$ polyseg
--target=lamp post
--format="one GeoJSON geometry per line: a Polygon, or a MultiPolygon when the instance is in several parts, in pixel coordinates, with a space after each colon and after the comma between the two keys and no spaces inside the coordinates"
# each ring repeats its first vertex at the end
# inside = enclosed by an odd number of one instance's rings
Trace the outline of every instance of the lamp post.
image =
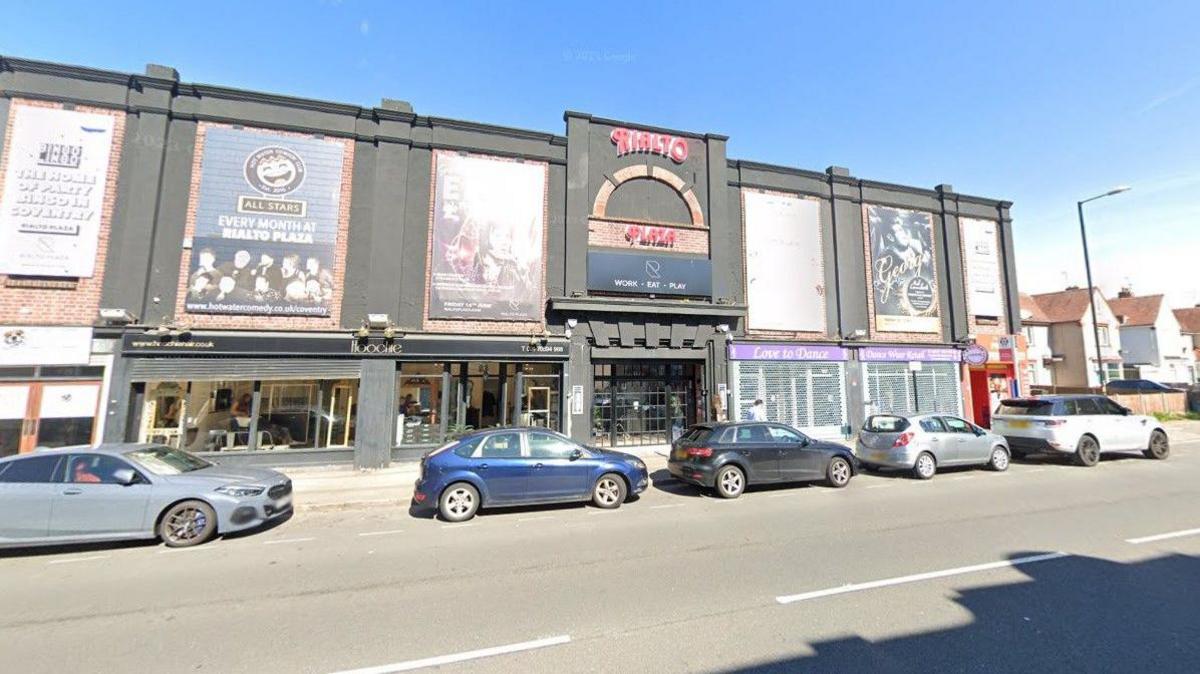
{"type": "Polygon", "coordinates": [[[1083,210],[1083,205],[1088,202],[1114,195],[1130,190],[1130,186],[1118,186],[1102,194],[1077,202],[1078,211],[1085,262],[1085,266],[1089,299],[1097,361],[1097,372],[1099,384],[1103,388],[1105,381],[1104,370],[1097,317],[1094,288],[1092,278],[1083,210]]]}

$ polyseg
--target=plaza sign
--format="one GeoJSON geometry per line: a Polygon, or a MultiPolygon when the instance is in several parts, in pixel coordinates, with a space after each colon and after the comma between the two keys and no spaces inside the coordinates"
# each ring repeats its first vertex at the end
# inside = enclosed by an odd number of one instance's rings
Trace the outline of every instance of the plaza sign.
{"type": "Polygon", "coordinates": [[[617,147],[617,156],[623,156],[634,153],[642,153],[655,154],[669,158],[678,165],[682,163],[688,159],[688,145],[686,139],[666,134],[644,131],[636,131],[626,128],[614,128],[610,134],[610,139],[617,147]]]}

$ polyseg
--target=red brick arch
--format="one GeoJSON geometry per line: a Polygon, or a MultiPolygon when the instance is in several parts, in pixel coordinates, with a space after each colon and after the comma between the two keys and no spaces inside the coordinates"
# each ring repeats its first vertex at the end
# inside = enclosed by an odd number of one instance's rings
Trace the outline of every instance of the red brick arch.
{"type": "Polygon", "coordinates": [[[676,174],[666,169],[648,164],[638,164],[623,168],[615,172],[611,178],[606,178],[599,191],[593,204],[592,217],[605,218],[609,199],[618,186],[631,180],[640,179],[652,179],[665,183],[677,192],[687,205],[690,212],[692,226],[704,228],[705,222],[699,202],[692,188],[676,174]]]}

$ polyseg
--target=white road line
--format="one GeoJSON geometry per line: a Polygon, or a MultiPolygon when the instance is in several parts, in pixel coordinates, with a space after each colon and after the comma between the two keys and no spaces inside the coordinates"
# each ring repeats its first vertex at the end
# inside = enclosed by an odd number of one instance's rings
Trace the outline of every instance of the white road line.
{"type": "Polygon", "coordinates": [[[1037,468],[1021,472],[1028,473],[1036,473],[1043,472],[1047,470],[1047,468],[1043,467],[1039,468],[1037,468]]]}
{"type": "Polygon", "coordinates": [[[1135,545],[1176,538],[1196,535],[1200,535],[1200,528],[1196,529],[1183,530],[1154,535],[1136,538],[1126,539],[1126,542],[1135,545]]]}
{"type": "Polygon", "coordinates": [[[949,481],[958,481],[970,479],[974,477],[974,475],[964,475],[960,476],[954,476],[946,479],[949,481]]]}
{"type": "Polygon", "coordinates": [[[220,546],[209,543],[209,544],[196,547],[174,548],[168,548],[157,551],[157,554],[166,554],[187,553],[199,551],[209,551],[219,549],[220,546]]]}
{"type": "Polygon", "coordinates": [[[382,531],[363,532],[358,534],[358,536],[363,537],[368,537],[388,535],[393,535],[403,533],[404,530],[386,530],[382,531]]]}
{"type": "Polygon", "coordinates": [[[273,540],[263,542],[264,545],[271,545],[295,543],[311,541],[315,540],[315,537],[306,537],[302,538],[297,538],[273,540]]]}
{"type": "Polygon", "coordinates": [[[64,559],[52,560],[47,562],[48,565],[75,563],[83,562],[106,559],[110,557],[107,555],[97,555],[92,556],[64,559]]]}
{"type": "Polygon", "coordinates": [[[551,520],[556,519],[556,517],[547,515],[548,516],[539,516],[519,518],[518,517],[517,522],[529,522],[551,520]]]}
{"type": "Polygon", "coordinates": [[[798,495],[797,494],[801,492],[791,490],[787,491],[783,491],[767,495],[767,498],[779,498],[798,495]]]}
{"type": "Polygon", "coordinates": [[[870,485],[865,488],[869,489],[890,488],[896,486],[893,484],[878,484],[876,485],[870,485]]]}
{"type": "Polygon", "coordinates": [[[334,674],[388,674],[444,665],[514,653],[570,643],[570,635],[561,635],[542,639],[452,654],[359,669],[341,671],[334,674]]]}
{"type": "Polygon", "coordinates": [[[859,591],[971,573],[1016,566],[1066,557],[1068,553],[1057,552],[977,565],[961,567],[856,584],[849,584],[838,587],[792,595],[778,596],[775,600],[781,604],[786,604],[859,591]]]}
{"type": "Polygon", "coordinates": [[[470,528],[476,525],[473,523],[459,523],[455,524],[450,524],[442,525],[440,528],[444,530],[449,529],[455,529],[470,528]]]}
{"type": "Polygon", "coordinates": [[[650,509],[663,509],[670,508],[683,507],[684,504],[662,504],[660,505],[650,506],[649,510],[650,509]]]}

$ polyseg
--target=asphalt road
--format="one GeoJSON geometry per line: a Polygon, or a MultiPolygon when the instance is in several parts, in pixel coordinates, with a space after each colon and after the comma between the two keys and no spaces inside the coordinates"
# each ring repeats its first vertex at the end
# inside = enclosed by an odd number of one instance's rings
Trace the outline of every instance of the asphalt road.
{"type": "Polygon", "coordinates": [[[1196,671],[1200,649],[1200,443],[1176,445],[1170,461],[1109,457],[1093,470],[1048,462],[1017,463],[1006,473],[958,469],[922,483],[904,477],[858,476],[844,491],[812,486],[752,490],[734,502],[705,497],[655,470],[655,485],[641,499],[612,512],[579,505],[492,511],[467,524],[450,525],[396,508],[301,514],[270,530],[181,551],[145,544],[3,554],[0,566],[0,672],[301,672],[392,671],[434,663],[465,671],[906,671],[953,670],[1196,671]]]}

